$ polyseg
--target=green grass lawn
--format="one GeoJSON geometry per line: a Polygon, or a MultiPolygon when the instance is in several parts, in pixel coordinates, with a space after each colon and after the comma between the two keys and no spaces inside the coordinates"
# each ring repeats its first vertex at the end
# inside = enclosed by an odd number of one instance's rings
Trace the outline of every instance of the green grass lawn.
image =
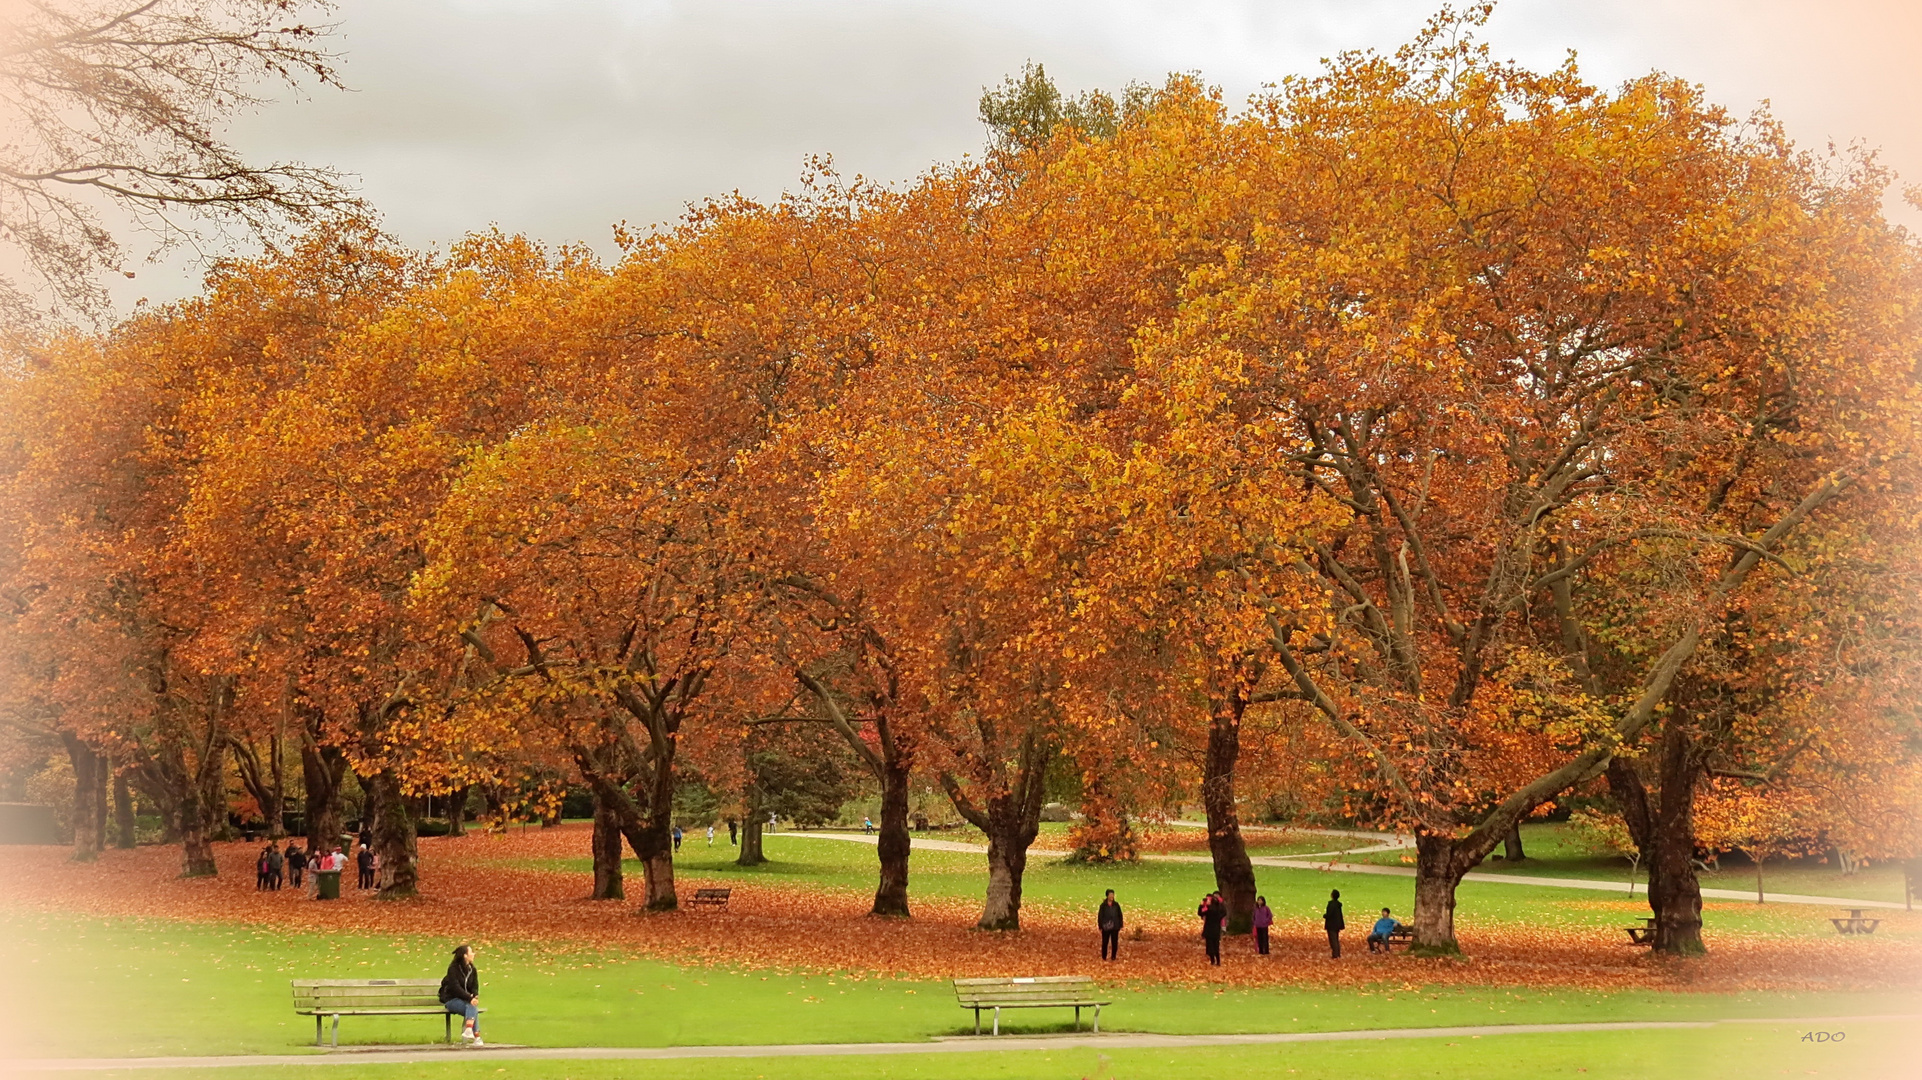
{"type": "MultiPolygon", "coordinates": [[[[294,977],[435,977],[445,968],[445,938],[285,935],[246,926],[134,920],[81,920],[44,914],[0,913],[0,963],[10,975],[0,986],[0,1025],[11,1028],[4,1043],[17,1056],[287,1053],[312,1042],[312,1021],[292,1014],[287,980],[294,977]]],[[[945,982],[679,967],[615,952],[499,942],[486,946],[482,957],[484,1032],[495,1041],[544,1046],[631,1046],[751,1043],[898,1041],[965,1033],[971,1024],[945,982]]],[[[1922,994],[1818,993],[1701,994],[1396,987],[1362,990],[1121,987],[1116,1003],[1104,1011],[1104,1030],[1192,1034],[1524,1023],[1855,1015],[1922,1011],[1922,994]]],[[[439,1039],[443,1025],[432,1017],[343,1019],[342,1043],[421,1043],[439,1039]]],[[[1066,1031],[1069,1014],[1037,1011],[1003,1024],[1011,1032],[1066,1031]]]]}
{"type": "MultiPolygon", "coordinates": [[[[1562,1077],[1590,1080],[1739,1080],[1776,1075],[1831,1077],[1840,1080],[1894,1080],[1914,1076],[1911,1030],[1900,1022],[1852,1021],[1842,1027],[1848,1037],[1842,1043],[1806,1043],[1807,1029],[1787,1024],[1723,1025],[1705,1029],[1567,1033],[1179,1049],[1089,1048],[947,1054],[640,1061],[499,1061],[479,1055],[443,1064],[350,1066],[352,1075],[394,1080],[612,1080],[644,1076],[654,1080],[767,1080],[800,1076],[813,1080],[932,1080],[963,1076],[976,1080],[1220,1080],[1284,1077],[1294,1080],[1412,1080],[1441,1077],[1511,1080],[1562,1077]]],[[[337,1066],[282,1067],[272,1069],[126,1070],[89,1075],[160,1080],[263,1080],[267,1077],[324,1080],[349,1072],[337,1066]]]]}
{"type": "MultiPolygon", "coordinates": [[[[1040,855],[1030,860],[1023,884],[1023,909],[1092,914],[1104,890],[1112,887],[1131,914],[1190,917],[1200,897],[1215,887],[1209,863],[1160,861],[1092,866],[1040,855]]],[[[1592,930],[1613,940],[1623,926],[1637,923],[1648,914],[1645,899],[1614,893],[1470,881],[1458,891],[1457,927],[1470,934],[1476,926],[1541,926],[1592,930]]],[[[705,879],[755,881],[793,880],[865,891],[875,887],[876,858],[873,846],[801,833],[781,833],[765,838],[768,864],[740,868],[723,840],[710,850],[703,840],[683,847],[676,872],[705,879]]],[[[1317,925],[1330,890],[1341,889],[1352,923],[1386,905],[1405,919],[1412,907],[1413,878],[1294,868],[1256,866],[1257,885],[1282,924],[1317,925]]],[[[1831,909],[1817,906],[1709,900],[1704,909],[1711,944],[1716,930],[1832,938],[1831,909]]],[[[985,882],[984,857],[976,853],[915,850],[910,859],[910,898],[944,897],[978,902],[985,882]]],[[[591,862],[586,858],[523,863],[588,876],[591,862]]],[[[1922,931],[1892,924],[1882,927],[1884,938],[1899,938],[1922,931]]],[[[628,873],[639,877],[639,863],[629,860],[628,873]]],[[[1838,941],[1838,947],[1854,947],[1858,942],[1838,941]]]]}
{"type": "MultiPolygon", "coordinates": [[[[1476,868],[1477,872],[1627,882],[1632,875],[1637,882],[1646,883],[1646,869],[1634,869],[1626,858],[1597,848],[1577,827],[1561,823],[1535,822],[1522,826],[1525,860],[1515,864],[1493,857],[1476,868]]],[[[1835,864],[1808,857],[1771,859],[1762,866],[1764,892],[1828,896],[1894,902],[1903,901],[1903,877],[1901,867],[1895,863],[1876,864],[1845,876],[1835,864]]],[[[1721,869],[1700,872],[1702,887],[1753,892],[1756,881],[1754,865],[1732,856],[1721,869]]],[[[1414,853],[1387,851],[1349,856],[1350,861],[1384,865],[1407,865],[1414,853]]]]}

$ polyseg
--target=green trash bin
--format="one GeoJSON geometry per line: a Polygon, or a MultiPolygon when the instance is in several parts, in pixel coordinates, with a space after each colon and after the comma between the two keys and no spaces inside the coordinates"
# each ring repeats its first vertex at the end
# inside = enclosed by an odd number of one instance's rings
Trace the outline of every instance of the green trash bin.
{"type": "Polygon", "coordinates": [[[339,900],[342,870],[321,870],[315,872],[316,884],[316,898],[320,900],[339,900]]]}

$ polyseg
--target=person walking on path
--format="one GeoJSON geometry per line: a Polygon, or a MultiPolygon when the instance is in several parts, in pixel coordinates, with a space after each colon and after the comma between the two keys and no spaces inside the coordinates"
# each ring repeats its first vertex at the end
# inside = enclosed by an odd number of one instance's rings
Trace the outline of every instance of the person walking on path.
{"type": "Polygon", "coordinates": [[[1399,921],[1393,918],[1389,907],[1383,907],[1381,911],[1381,916],[1374,924],[1367,938],[1368,951],[1372,953],[1378,951],[1391,952],[1389,938],[1392,933],[1401,928],[1399,921]]]}
{"type": "Polygon", "coordinates": [[[672,827],[672,842],[674,851],[677,853],[681,848],[683,840],[683,830],[678,824],[672,827]]]}
{"type": "Polygon", "coordinates": [[[269,870],[268,849],[264,847],[257,857],[256,868],[256,891],[265,891],[267,887],[269,870]]]}
{"type": "Polygon", "coordinates": [[[711,822],[706,829],[706,841],[709,848],[713,846],[715,831],[714,825],[711,822]]]}
{"type": "Polygon", "coordinates": [[[277,842],[270,842],[267,852],[267,882],[269,891],[280,891],[284,877],[285,865],[285,858],[279,847],[277,842]]]}
{"type": "Polygon", "coordinates": [[[290,844],[286,857],[286,863],[290,885],[297,890],[303,888],[304,874],[307,863],[307,855],[300,847],[290,844]]]}
{"type": "Polygon", "coordinates": [[[364,889],[373,887],[374,881],[375,857],[374,853],[370,847],[363,843],[356,856],[358,871],[357,888],[364,889]]]}
{"type": "Polygon", "coordinates": [[[1331,898],[1324,912],[1324,926],[1327,933],[1332,958],[1339,959],[1341,955],[1340,933],[1345,927],[1345,923],[1339,890],[1331,890],[1331,898]]]}
{"type": "Polygon", "coordinates": [[[864,816],[863,827],[864,834],[872,834],[874,829],[871,817],[864,816]]]}
{"type": "Polygon", "coordinates": [[[462,944],[454,950],[452,960],[438,990],[439,999],[448,1013],[462,1015],[464,1019],[461,1038],[473,1046],[484,1046],[478,1027],[478,976],[474,961],[476,953],[472,945],[462,944]]]}
{"type": "Polygon", "coordinates": [[[1205,896],[1197,912],[1203,921],[1202,935],[1210,965],[1221,966],[1221,942],[1224,923],[1228,913],[1225,901],[1218,892],[1205,896]]]}
{"type": "Polygon", "coordinates": [[[1258,955],[1269,955],[1269,940],[1270,928],[1273,923],[1273,915],[1265,901],[1265,897],[1258,896],[1252,915],[1253,934],[1258,955]]]}
{"type": "Polygon", "coordinates": [[[1116,900],[1114,890],[1109,889],[1098,909],[1097,922],[1101,937],[1101,954],[1103,960],[1112,961],[1118,958],[1118,946],[1120,933],[1124,923],[1122,908],[1116,900]]]}

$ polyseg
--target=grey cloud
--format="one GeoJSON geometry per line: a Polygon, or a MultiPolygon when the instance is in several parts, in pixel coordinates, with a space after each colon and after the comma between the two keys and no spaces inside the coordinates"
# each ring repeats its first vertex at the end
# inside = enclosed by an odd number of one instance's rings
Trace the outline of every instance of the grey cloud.
{"type": "MultiPolygon", "coordinates": [[[[1035,58],[1069,88],[1159,80],[1170,70],[1199,70],[1233,101],[1342,49],[1397,47],[1439,6],[1437,0],[756,0],[344,0],[338,10],[345,73],[354,93],[319,91],[244,119],[233,137],[254,155],[324,162],[360,175],[365,193],[403,240],[433,246],[494,223],[553,242],[588,241],[606,250],[610,223],[671,221],[688,202],[734,190],[769,199],[794,183],[808,154],[831,154],[842,172],[900,182],[981,146],[974,108],[980,90],[1035,58]]],[[[1922,29],[1922,7],[1902,2],[1765,0],[1507,0],[1487,33],[1497,53],[1545,66],[1578,47],[1588,76],[1607,85],[1659,67],[1706,84],[1711,96],[1744,113],[1765,97],[1804,142],[1862,139],[1887,147],[1889,162],[1922,179],[1922,133],[1908,107],[1922,90],[1922,78],[1902,54],[1922,29]]],[[[158,267],[121,294],[163,297],[189,290],[195,270],[178,261],[158,267]]]]}

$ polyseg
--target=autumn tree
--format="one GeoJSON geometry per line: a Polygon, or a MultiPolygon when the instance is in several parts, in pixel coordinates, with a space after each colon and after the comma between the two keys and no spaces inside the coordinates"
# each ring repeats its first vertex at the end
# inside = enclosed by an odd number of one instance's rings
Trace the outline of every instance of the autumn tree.
{"type": "Polygon", "coordinates": [[[1873,178],[1825,179],[1767,129],[1745,133],[1681,84],[1651,77],[1604,96],[1569,69],[1542,75],[1499,64],[1444,20],[1396,57],[1346,56],[1323,77],[1289,83],[1244,121],[1244,169],[1220,174],[1266,218],[1229,266],[1196,282],[1180,323],[1144,342],[1145,374],[1184,419],[1170,438],[1223,424],[1215,484],[1290,486],[1313,493],[1338,515],[1323,536],[1304,546],[1260,542],[1215,553],[1268,608],[1267,656],[1373,771],[1378,792],[1417,835],[1416,943],[1425,951],[1454,951],[1454,884],[1546,799],[1603,770],[1618,748],[1650,727],[1716,618],[1768,578],[1785,543],[1867,484],[1881,485],[1911,424],[1912,379],[1897,360],[1911,332],[1892,303],[1907,254],[1873,210],[1873,178]],[[1656,544],[1679,545],[1678,571],[1657,599],[1666,636],[1603,683],[1584,667],[1588,590],[1603,590],[1606,566],[1656,544]],[[1303,582],[1322,593],[1318,606],[1292,599],[1303,582]]]}

